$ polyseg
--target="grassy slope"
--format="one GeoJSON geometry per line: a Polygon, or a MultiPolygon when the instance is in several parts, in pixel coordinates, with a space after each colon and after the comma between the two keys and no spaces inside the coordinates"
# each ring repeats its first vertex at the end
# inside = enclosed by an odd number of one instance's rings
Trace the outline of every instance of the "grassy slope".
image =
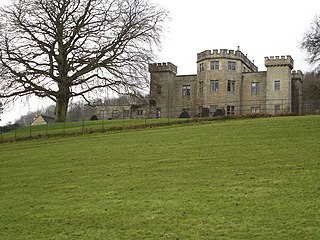
{"type": "Polygon", "coordinates": [[[192,239],[320,239],[320,209],[319,205],[320,189],[320,117],[314,116],[226,121],[207,124],[151,129],[41,141],[33,141],[0,145],[0,239],[192,239]]]}

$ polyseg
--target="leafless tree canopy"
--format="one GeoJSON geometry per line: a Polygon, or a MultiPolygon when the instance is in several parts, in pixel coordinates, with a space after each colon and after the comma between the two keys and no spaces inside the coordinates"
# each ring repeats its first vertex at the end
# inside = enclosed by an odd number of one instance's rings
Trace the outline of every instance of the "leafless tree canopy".
{"type": "Polygon", "coordinates": [[[118,92],[135,93],[147,85],[147,65],[153,57],[152,50],[159,44],[163,29],[163,25],[167,18],[167,12],[156,5],[150,3],[146,0],[16,0],[13,5],[0,9],[0,98],[12,98],[31,95],[49,98],[56,102],[56,121],[65,121],[69,100],[74,97],[80,96],[87,98],[88,94],[107,88],[118,92]]]}
{"type": "MultiPolygon", "coordinates": [[[[310,64],[315,64],[320,62],[320,16],[316,16],[312,23],[311,23],[310,27],[305,34],[305,35],[301,44],[301,48],[307,51],[307,52],[309,56],[308,60],[310,64]]],[[[319,63],[318,68],[318,70],[320,65],[319,63]]]]}

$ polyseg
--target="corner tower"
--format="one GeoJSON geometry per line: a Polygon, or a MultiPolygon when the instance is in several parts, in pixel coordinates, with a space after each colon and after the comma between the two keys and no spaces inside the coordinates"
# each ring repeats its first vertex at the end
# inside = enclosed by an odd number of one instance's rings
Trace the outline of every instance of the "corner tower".
{"type": "Polygon", "coordinates": [[[292,102],[291,79],[291,71],[293,68],[293,64],[294,62],[291,56],[287,55],[288,56],[277,56],[265,57],[265,65],[267,68],[266,93],[266,113],[274,115],[281,114],[287,114],[292,112],[291,106],[292,102]]]}
{"type": "Polygon", "coordinates": [[[150,99],[152,100],[150,103],[155,110],[155,114],[154,114],[156,118],[165,117],[173,117],[173,111],[174,105],[173,107],[174,87],[174,80],[176,76],[177,72],[177,68],[173,63],[167,62],[169,63],[155,63],[149,65],[150,79],[150,99]]]}

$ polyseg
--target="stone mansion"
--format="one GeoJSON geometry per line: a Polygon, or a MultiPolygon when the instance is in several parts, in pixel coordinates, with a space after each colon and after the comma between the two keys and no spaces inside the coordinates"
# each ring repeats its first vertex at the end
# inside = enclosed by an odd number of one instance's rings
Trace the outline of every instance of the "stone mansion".
{"type": "Polygon", "coordinates": [[[273,115],[294,113],[299,114],[301,110],[301,88],[303,76],[302,71],[293,71],[293,60],[291,56],[283,56],[265,57],[265,61],[266,71],[258,71],[257,66],[244,55],[238,47],[237,51],[224,49],[216,50],[207,50],[197,54],[197,75],[177,75],[177,67],[171,63],[155,63],[149,65],[150,79],[150,104],[149,109],[150,117],[179,117],[181,113],[185,113],[191,117],[200,116],[204,114],[207,116],[214,116],[217,112],[227,115],[237,115],[268,114],[273,115]]]}

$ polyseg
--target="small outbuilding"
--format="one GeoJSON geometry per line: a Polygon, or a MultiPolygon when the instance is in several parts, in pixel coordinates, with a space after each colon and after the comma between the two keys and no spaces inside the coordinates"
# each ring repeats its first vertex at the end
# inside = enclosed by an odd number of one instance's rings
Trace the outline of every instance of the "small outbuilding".
{"type": "Polygon", "coordinates": [[[51,117],[43,115],[40,115],[36,117],[31,124],[32,125],[43,125],[53,123],[55,122],[55,119],[51,117]]]}

